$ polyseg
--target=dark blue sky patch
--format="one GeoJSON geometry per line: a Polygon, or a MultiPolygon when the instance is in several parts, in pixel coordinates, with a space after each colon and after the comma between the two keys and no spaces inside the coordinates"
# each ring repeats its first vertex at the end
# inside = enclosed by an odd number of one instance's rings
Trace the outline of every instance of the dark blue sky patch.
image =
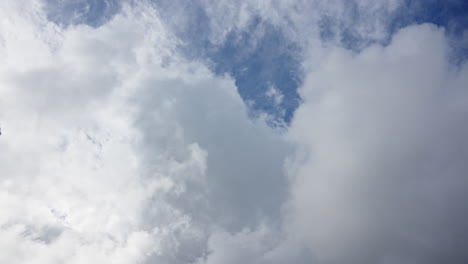
{"type": "MultiPolygon", "coordinates": [[[[213,71],[219,75],[228,74],[234,78],[240,95],[249,107],[251,116],[255,117],[264,112],[271,116],[273,125],[280,121],[289,124],[301,100],[297,92],[302,80],[301,59],[301,48],[283,34],[281,30],[258,17],[252,19],[249,26],[243,30],[231,30],[223,42],[215,44],[210,41],[211,31],[211,21],[200,1],[169,0],[151,0],[158,10],[163,20],[184,43],[179,48],[189,59],[207,61],[213,71]]],[[[346,1],[342,15],[324,15],[319,22],[320,35],[322,40],[340,44],[346,48],[359,52],[366,47],[375,43],[387,45],[396,31],[409,25],[424,23],[432,23],[445,28],[453,49],[451,57],[456,64],[468,59],[468,48],[462,39],[463,33],[468,27],[468,0],[403,0],[401,6],[389,12],[386,8],[371,10],[360,7],[356,1],[346,1]],[[383,25],[385,36],[373,35],[372,30],[382,30],[375,25],[383,25]]],[[[72,24],[87,24],[94,27],[100,26],[114,16],[121,8],[121,0],[46,0],[46,10],[49,20],[64,26],[72,24]]]]}
{"type": "MultiPolygon", "coordinates": [[[[153,2],[160,12],[163,19],[186,44],[179,47],[190,59],[208,61],[214,72],[221,75],[228,74],[234,78],[240,95],[249,107],[251,116],[255,117],[262,113],[267,113],[272,117],[271,124],[275,124],[283,122],[287,124],[291,121],[294,111],[298,107],[300,100],[297,89],[301,82],[299,50],[298,46],[285,38],[280,30],[258,18],[253,19],[249,27],[244,31],[231,31],[221,45],[216,45],[210,42],[210,20],[201,5],[196,2],[154,0],[153,2]]],[[[110,19],[120,10],[120,0],[73,0],[69,1],[55,0],[47,0],[46,10],[49,20],[64,26],[72,24],[85,24],[96,27],[101,25],[110,19]]]]}
{"type": "MultiPolygon", "coordinates": [[[[300,100],[297,89],[301,82],[301,60],[300,55],[301,51],[298,46],[286,38],[281,31],[265,21],[257,17],[251,20],[250,25],[244,30],[232,30],[221,44],[215,44],[210,41],[211,30],[210,25],[210,19],[201,6],[193,3],[184,4],[184,15],[189,28],[174,25],[175,30],[185,43],[179,47],[189,59],[206,61],[215,73],[221,75],[228,74],[234,78],[239,94],[249,107],[251,117],[255,118],[262,113],[267,113],[272,118],[270,124],[276,126],[281,123],[287,124],[291,121],[295,109],[299,106],[300,100]]],[[[170,10],[176,6],[165,0],[154,1],[162,11],[162,16],[166,13],[173,14],[170,10]]]]}
{"type": "Polygon", "coordinates": [[[391,37],[391,33],[382,39],[376,32],[380,31],[379,24],[386,24],[389,16],[392,16],[384,6],[377,10],[370,10],[364,7],[360,7],[356,1],[345,1],[345,7],[341,14],[325,15],[319,18],[319,30],[321,39],[326,42],[330,42],[335,44],[339,44],[348,49],[353,50],[358,52],[373,43],[388,43],[391,37]]]}
{"type": "Polygon", "coordinates": [[[460,64],[468,59],[468,48],[467,41],[464,37],[464,31],[468,30],[468,1],[464,0],[429,0],[423,1],[405,0],[403,5],[396,11],[389,25],[390,31],[393,33],[404,27],[412,24],[431,23],[444,28],[447,36],[450,40],[450,44],[452,48],[451,53],[449,54],[451,62],[455,64],[460,64]]]}
{"type": "Polygon", "coordinates": [[[213,70],[218,74],[230,74],[234,79],[240,95],[245,102],[250,106],[250,114],[255,117],[262,113],[268,113],[272,118],[272,125],[283,122],[287,124],[291,121],[295,109],[299,106],[300,100],[297,89],[301,83],[300,50],[298,46],[286,39],[279,29],[259,19],[254,19],[246,31],[238,32],[230,32],[222,46],[212,46],[208,48],[206,53],[212,62],[213,70]]]}
{"type": "Polygon", "coordinates": [[[171,28],[174,33],[182,40],[183,44],[177,48],[191,60],[198,60],[206,62],[215,73],[219,75],[228,74],[234,78],[239,94],[249,107],[251,117],[255,118],[264,113],[270,114],[271,120],[270,125],[276,126],[282,123],[287,124],[291,121],[295,109],[299,106],[300,100],[297,89],[301,82],[301,65],[300,50],[298,46],[286,38],[280,30],[258,17],[251,19],[249,26],[243,30],[232,30],[221,43],[212,43],[210,37],[212,33],[210,17],[206,13],[202,5],[196,1],[152,0],[163,19],[171,28]]]}
{"type": "Polygon", "coordinates": [[[121,0],[46,0],[45,10],[49,20],[59,25],[64,26],[79,24],[86,24],[93,27],[97,27],[105,23],[112,18],[115,14],[119,12],[121,7],[121,0]]]}
{"type": "Polygon", "coordinates": [[[444,27],[449,35],[458,35],[462,34],[464,30],[468,29],[468,1],[464,0],[427,0],[423,1],[405,0],[403,4],[395,11],[391,21],[390,21],[389,25],[391,32],[393,32],[408,25],[424,23],[432,23],[439,26],[444,27]]]}
{"type": "Polygon", "coordinates": [[[342,45],[347,48],[358,52],[370,45],[376,43],[388,46],[394,33],[407,26],[415,24],[430,23],[445,28],[447,36],[452,40],[455,55],[459,61],[468,58],[467,49],[461,45],[463,32],[468,29],[468,1],[464,0],[404,0],[399,7],[392,11],[389,11],[384,8],[377,11],[377,13],[361,8],[353,1],[347,2],[347,7],[340,18],[329,16],[321,17],[319,26],[321,38],[325,41],[337,41],[342,45]],[[381,38],[375,38],[371,35],[355,30],[361,26],[372,25],[378,21],[384,26],[383,30],[387,33],[381,38]]]}

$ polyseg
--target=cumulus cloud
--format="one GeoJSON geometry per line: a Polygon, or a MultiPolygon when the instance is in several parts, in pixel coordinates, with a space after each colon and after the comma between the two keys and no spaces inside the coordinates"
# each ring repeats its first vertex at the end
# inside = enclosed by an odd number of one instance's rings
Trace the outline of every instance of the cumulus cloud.
{"type": "Polygon", "coordinates": [[[456,67],[448,63],[448,45],[442,29],[428,24],[406,28],[397,33],[387,47],[372,46],[358,54],[342,49],[332,50],[318,70],[309,74],[301,92],[305,102],[299,109],[291,127],[291,136],[303,150],[302,161],[292,166],[294,173],[293,201],[297,226],[311,250],[324,263],[464,263],[468,258],[464,247],[467,237],[466,211],[467,167],[467,89],[468,66],[456,67]]]}
{"type": "Polygon", "coordinates": [[[232,80],[226,77],[216,77],[201,64],[186,62],[173,51],[177,41],[165,29],[156,10],[144,5],[125,6],[123,11],[103,26],[96,28],[80,25],[61,28],[47,21],[39,3],[31,6],[24,2],[4,2],[3,7],[2,41],[1,98],[2,137],[1,142],[1,202],[3,210],[0,218],[2,251],[0,261],[11,263],[52,263],[56,262],[79,263],[99,262],[122,263],[181,263],[194,262],[204,254],[212,227],[235,233],[247,227],[257,228],[258,222],[267,219],[275,223],[279,219],[281,200],[285,198],[286,183],[282,175],[282,161],[288,149],[285,143],[262,122],[248,120],[245,107],[237,93],[232,80]],[[265,192],[257,192],[258,185],[265,187],[265,192]]]}
{"type": "MultiPolygon", "coordinates": [[[[383,41],[391,34],[380,14],[391,14],[401,2],[360,1],[306,2],[251,1],[238,3],[199,1],[183,11],[179,2],[128,1],[119,4],[119,12],[92,25],[52,22],[45,1],[1,1],[0,6],[0,124],[0,262],[11,263],[260,263],[462,263],[468,258],[463,250],[468,229],[463,220],[468,214],[462,203],[466,200],[467,144],[468,68],[466,64],[451,65],[450,55],[453,39],[447,39],[442,28],[426,24],[405,28],[392,37],[390,44],[383,41]],[[232,77],[214,74],[205,60],[191,60],[179,49],[181,45],[196,45],[184,37],[196,21],[206,20],[207,30],[200,32],[215,46],[226,41],[229,32],[248,30],[249,21],[259,18],[276,28],[302,49],[305,80],[299,91],[303,100],[289,128],[277,132],[261,117],[253,120],[248,117],[248,104],[242,101],[232,77]],[[351,47],[343,38],[348,29],[343,25],[348,25],[361,44],[351,47]],[[367,45],[376,40],[383,45],[367,45]],[[326,35],[327,29],[338,35],[326,35]]],[[[288,98],[272,85],[262,96],[278,105],[288,98]]],[[[71,19],[82,18],[84,14],[75,14],[71,19]]]]}

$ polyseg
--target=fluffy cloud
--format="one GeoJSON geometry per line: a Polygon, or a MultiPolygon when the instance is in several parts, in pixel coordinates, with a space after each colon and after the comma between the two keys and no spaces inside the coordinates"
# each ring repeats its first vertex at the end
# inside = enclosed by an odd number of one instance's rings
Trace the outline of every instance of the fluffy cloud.
{"type": "Polygon", "coordinates": [[[302,156],[292,168],[295,183],[293,189],[296,224],[310,248],[322,263],[437,263],[442,262],[463,263],[468,259],[464,246],[468,233],[465,219],[468,214],[464,202],[467,198],[467,134],[468,93],[466,85],[468,76],[467,64],[456,67],[448,63],[448,42],[442,29],[428,24],[406,28],[397,33],[387,47],[373,46],[357,54],[341,49],[331,51],[320,68],[309,74],[301,92],[305,102],[298,110],[290,131],[292,137],[302,149],[302,156]]]}
{"type": "MultiPolygon", "coordinates": [[[[357,53],[339,47],[342,43],[323,36],[323,17],[336,17],[342,25],[349,19],[348,4],[338,0],[334,6],[323,2],[241,2],[237,7],[225,1],[201,1],[191,14],[168,12],[181,6],[161,1],[156,3],[131,1],[122,4],[120,13],[98,27],[71,24],[64,28],[49,21],[44,13],[44,1],[1,1],[0,6],[0,118],[2,129],[0,140],[0,253],[0,262],[13,263],[248,263],[463,263],[467,258],[463,248],[468,229],[463,220],[468,214],[462,203],[466,199],[467,145],[468,66],[450,64],[448,40],[442,29],[427,24],[406,28],[396,34],[387,46],[370,46],[357,53]],[[300,91],[303,101],[287,131],[276,131],[265,124],[265,119],[251,120],[230,76],[215,76],[204,63],[188,60],[178,49],[187,39],[183,36],[190,28],[197,10],[210,17],[208,39],[214,44],[223,42],[228,31],[244,31],[249,21],[259,15],[305,49],[304,68],[306,79],[300,91]],[[306,21],[310,9],[317,15],[306,21]]],[[[363,18],[349,22],[357,35],[373,40],[384,40],[389,33],[375,13],[395,10],[399,2],[362,1],[353,4],[363,18]]],[[[271,92],[270,100],[284,100],[281,93],[271,92]]],[[[341,33],[344,29],[331,23],[326,26],[341,33]]]]}
{"type": "Polygon", "coordinates": [[[173,52],[177,40],[166,31],[156,10],[144,5],[125,6],[123,12],[101,27],[95,28],[79,25],[62,29],[44,19],[40,3],[31,6],[23,2],[4,2],[2,8],[2,67],[0,72],[2,133],[1,143],[1,205],[3,209],[0,218],[1,246],[0,263],[80,263],[99,262],[122,263],[184,263],[196,261],[206,250],[210,232],[214,228],[236,233],[247,227],[256,228],[259,222],[268,219],[275,222],[279,219],[281,201],[285,198],[286,185],[282,170],[282,161],[288,150],[286,144],[261,121],[253,122],[247,118],[245,106],[238,95],[232,81],[226,77],[216,77],[201,64],[186,62],[173,52]],[[266,189],[258,193],[259,185],[266,189]]]}

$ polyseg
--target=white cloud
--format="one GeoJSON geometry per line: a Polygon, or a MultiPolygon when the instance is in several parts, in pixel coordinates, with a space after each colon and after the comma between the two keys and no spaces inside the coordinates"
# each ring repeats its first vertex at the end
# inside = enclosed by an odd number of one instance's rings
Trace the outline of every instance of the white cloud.
{"type": "Polygon", "coordinates": [[[249,45],[255,46],[257,41],[263,37],[265,26],[272,25],[277,32],[284,35],[287,40],[317,57],[321,57],[322,45],[341,45],[349,42],[359,48],[363,48],[370,41],[384,42],[392,33],[389,23],[398,9],[405,2],[400,0],[382,1],[354,0],[356,1],[342,0],[325,1],[321,0],[306,1],[300,0],[279,1],[275,0],[250,1],[240,0],[233,2],[229,0],[203,0],[190,2],[174,0],[161,0],[154,3],[160,9],[162,18],[171,29],[184,40],[183,44],[188,45],[188,49],[204,49],[207,42],[212,44],[216,47],[226,42],[230,33],[238,37],[245,33],[249,34],[249,45]],[[322,42],[324,32],[332,33],[326,43],[322,42]],[[252,27],[256,23],[260,24],[252,27]]]}
{"type": "Polygon", "coordinates": [[[436,263],[443,261],[462,264],[467,258],[464,248],[467,226],[463,220],[468,214],[464,205],[468,184],[466,176],[467,143],[468,128],[466,120],[468,96],[466,88],[468,68],[466,63],[458,69],[448,63],[448,46],[443,30],[430,25],[421,25],[402,29],[387,47],[373,46],[358,54],[340,49],[332,50],[319,69],[308,74],[301,92],[305,103],[298,109],[289,134],[302,149],[304,158],[291,167],[295,183],[292,190],[297,228],[316,257],[324,263],[436,263]]]}
{"type": "MultiPolygon", "coordinates": [[[[344,16],[345,2],[336,0],[337,6],[319,1],[308,3],[266,1],[232,4],[220,2],[206,9],[211,21],[210,41],[221,42],[230,29],[244,30],[248,20],[259,14],[307,49],[306,80],[300,91],[305,103],[299,108],[289,131],[281,135],[265,125],[262,120],[251,121],[230,77],[216,76],[200,63],[187,61],[178,53],[177,22],[184,21],[184,15],[162,14],[146,1],[125,5],[120,14],[98,28],[72,24],[65,29],[47,21],[41,7],[42,2],[2,1],[0,5],[0,118],[2,129],[0,146],[0,263],[240,263],[402,263],[459,262],[467,257],[462,250],[466,236],[466,180],[467,90],[468,66],[457,68],[447,63],[448,44],[442,30],[428,25],[407,28],[396,35],[389,47],[372,46],[359,53],[323,45],[318,37],[318,17],[305,21],[310,11],[337,17],[344,16]]],[[[381,20],[369,15],[370,27],[356,25],[356,30],[375,39],[383,38],[381,20]]],[[[382,8],[395,9],[395,4],[359,2],[358,7],[371,13],[382,8]]],[[[282,95],[272,90],[268,94],[280,104],[282,95]]]]}
{"type": "MultiPolygon", "coordinates": [[[[0,262],[11,263],[53,263],[57,262],[82,263],[109,261],[113,263],[135,263],[141,261],[149,252],[157,252],[160,239],[156,230],[142,230],[140,226],[144,202],[155,192],[164,192],[167,184],[162,180],[142,180],[140,158],[132,147],[134,141],[138,140],[138,132],[131,125],[131,114],[125,101],[125,87],[123,72],[132,75],[125,67],[132,66],[138,69],[137,58],[124,45],[140,47],[138,39],[126,33],[135,31],[142,21],[136,21],[130,32],[126,24],[130,19],[120,16],[106,27],[96,30],[81,26],[65,31],[44,31],[40,14],[33,5],[29,11],[26,5],[7,11],[3,17],[8,24],[2,28],[3,47],[6,51],[4,63],[0,72],[1,116],[3,134],[1,140],[1,202],[3,210],[0,217],[2,251],[0,255],[0,262]],[[40,15],[33,17],[23,16],[29,12],[40,15]],[[128,41],[120,41],[118,46],[112,42],[121,38],[128,41]],[[30,40],[27,36],[37,36],[30,40]],[[49,40],[58,45],[52,45],[49,40]]],[[[150,32],[140,29],[140,34],[150,32]]]]}
{"type": "Polygon", "coordinates": [[[275,105],[279,105],[283,101],[284,95],[277,89],[273,86],[271,86],[267,91],[265,94],[266,96],[270,98],[274,101],[275,105]]]}
{"type": "Polygon", "coordinates": [[[0,192],[2,212],[0,216],[0,263],[86,263],[95,262],[118,263],[183,263],[196,261],[205,251],[212,227],[236,233],[264,219],[278,221],[281,203],[285,197],[286,187],[282,169],[282,161],[288,149],[285,143],[263,123],[250,121],[232,80],[215,76],[199,63],[186,62],[173,51],[177,40],[166,31],[157,11],[144,4],[124,7],[123,12],[99,28],[77,25],[62,29],[46,21],[39,6],[11,1],[5,4],[1,29],[3,61],[0,71],[0,106],[2,133],[0,140],[0,192]],[[257,192],[260,185],[266,190],[257,192]]]}

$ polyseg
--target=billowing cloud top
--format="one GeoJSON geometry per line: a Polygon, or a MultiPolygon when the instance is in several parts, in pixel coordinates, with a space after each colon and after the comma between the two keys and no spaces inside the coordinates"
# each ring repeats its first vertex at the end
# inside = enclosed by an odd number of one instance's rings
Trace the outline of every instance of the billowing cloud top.
{"type": "Polygon", "coordinates": [[[183,263],[206,264],[253,263],[381,264],[404,263],[467,263],[468,224],[468,122],[467,5],[461,1],[415,1],[226,1],[101,1],[3,0],[0,9],[0,263],[120,263],[183,263]]]}

